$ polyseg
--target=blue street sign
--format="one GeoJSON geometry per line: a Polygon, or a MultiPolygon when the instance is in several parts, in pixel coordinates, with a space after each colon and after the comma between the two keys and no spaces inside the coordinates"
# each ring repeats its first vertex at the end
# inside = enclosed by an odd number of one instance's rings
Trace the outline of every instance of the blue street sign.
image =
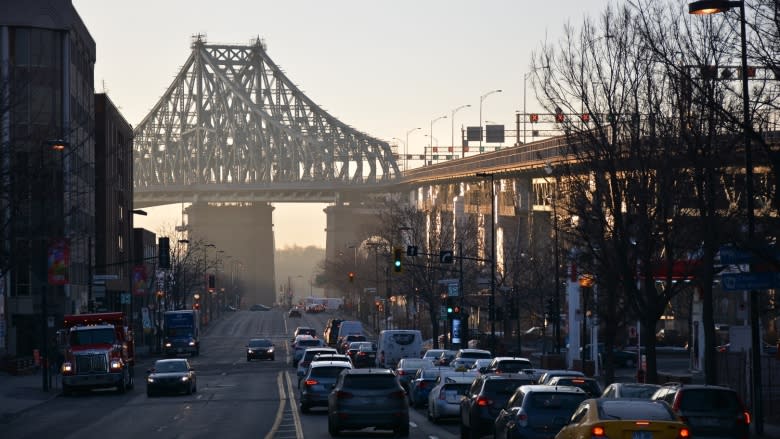
{"type": "Polygon", "coordinates": [[[780,250],[774,246],[770,246],[759,250],[754,251],[742,249],[732,246],[722,246],[719,250],[721,264],[728,265],[751,264],[771,262],[771,259],[780,260],[780,250]]]}
{"type": "Polygon", "coordinates": [[[780,272],[761,272],[759,273],[725,273],[721,275],[721,283],[723,290],[727,291],[746,290],[754,290],[775,289],[780,288],[780,272]]]}

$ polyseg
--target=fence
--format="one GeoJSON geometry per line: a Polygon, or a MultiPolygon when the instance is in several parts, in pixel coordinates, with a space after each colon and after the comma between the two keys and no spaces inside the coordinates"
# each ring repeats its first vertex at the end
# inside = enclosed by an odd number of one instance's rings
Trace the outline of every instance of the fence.
{"type": "MultiPolygon", "coordinates": [[[[748,352],[730,352],[717,355],[718,384],[736,389],[744,403],[751,409],[753,405],[748,352]]],[[[762,355],[761,357],[763,414],[766,421],[775,422],[780,422],[780,360],[776,356],[762,355]]]]}

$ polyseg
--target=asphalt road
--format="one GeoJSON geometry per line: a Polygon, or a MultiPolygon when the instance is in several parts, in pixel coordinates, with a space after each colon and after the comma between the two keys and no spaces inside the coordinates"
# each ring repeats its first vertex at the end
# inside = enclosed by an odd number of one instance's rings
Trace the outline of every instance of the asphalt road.
{"type": "MultiPolygon", "coordinates": [[[[330,314],[304,314],[302,318],[288,319],[285,312],[274,310],[263,312],[240,311],[226,314],[211,327],[201,341],[201,355],[190,359],[197,375],[197,394],[147,397],[144,374],[156,358],[146,358],[136,366],[136,387],[121,396],[112,390],[98,390],[67,397],[60,396],[27,411],[2,428],[1,438],[35,439],[55,437],[61,439],[110,438],[114,439],[179,438],[197,438],[226,439],[231,438],[318,439],[328,438],[326,409],[314,409],[311,414],[301,415],[297,405],[297,379],[294,369],[289,366],[289,343],[292,333],[297,326],[310,326],[322,331],[330,314]],[[273,339],[277,347],[276,361],[246,361],[244,347],[248,339],[253,337],[273,339]]],[[[436,426],[427,421],[424,411],[411,410],[411,438],[455,438],[458,430],[455,422],[436,426]]],[[[343,437],[393,437],[390,432],[365,431],[346,432],[343,437]]]]}

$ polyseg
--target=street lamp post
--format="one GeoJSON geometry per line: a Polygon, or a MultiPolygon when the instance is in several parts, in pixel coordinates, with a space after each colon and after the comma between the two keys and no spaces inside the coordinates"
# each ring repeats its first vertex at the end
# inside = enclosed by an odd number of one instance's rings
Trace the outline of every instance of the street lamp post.
{"type": "Polygon", "coordinates": [[[532,71],[524,74],[523,81],[523,144],[526,144],[526,126],[528,118],[527,114],[526,103],[527,78],[534,72],[532,71]]]}
{"type": "MultiPolygon", "coordinates": [[[[558,181],[556,175],[555,183],[551,200],[551,204],[553,219],[554,249],[554,266],[555,270],[554,277],[555,286],[553,294],[554,303],[553,330],[553,334],[555,341],[555,353],[560,354],[561,343],[560,334],[560,309],[561,305],[560,300],[560,273],[559,250],[559,237],[556,200],[557,202],[558,181]]],[[[554,170],[550,164],[546,162],[545,169],[547,176],[551,176],[554,170]]]]}
{"type": "Polygon", "coordinates": [[[495,188],[494,173],[477,173],[476,176],[483,178],[489,178],[491,186],[491,292],[489,308],[489,315],[491,323],[491,337],[492,349],[494,356],[496,353],[495,324],[495,295],[496,287],[495,283],[496,273],[496,244],[495,240],[496,236],[495,231],[496,216],[495,201],[495,188]]]}
{"type": "Polygon", "coordinates": [[[489,95],[502,92],[501,88],[500,89],[492,90],[480,96],[479,118],[480,120],[480,142],[479,146],[482,147],[482,140],[484,136],[482,132],[483,126],[482,112],[483,102],[489,95]]]}
{"type": "Polygon", "coordinates": [[[204,243],[203,251],[204,253],[204,272],[203,276],[204,280],[204,293],[207,297],[206,302],[208,309],[207,311],[203,313],[203,316],[207,316],[207,323],[210,323],[211,303],[209,294],[208,289],[208,277],[207,270],[208,272],[207,259],[207,249],[210,247],[215,248],[216,246],[214,244],[204,243]]]}
{"type": "Polygon", "coordinates": [[[408,152],[409,134],[417,130],[421,130],[422,128],[420,127],[416,127],[418,128],[413,128],[407,131],[406,134],[406,141],[404,144],[404,170],[405,172],[408,168],[408,152]]]}
{"type": "MultiPolygon", "coordinates": [[[[744,0],[731,1],[723,0],[702,0],[689,3],[689,13],[699,15],[713,14],[727,11],[734,7],[738,7],[740,12],[741,77],[742,87],[744,151],[745,169],[745,190],[748,230],[748,244],[753,246],[754,228],[753,169],[750,134],[752,128],[750,117],[747,54],[745,4],[744,0]]],[[[761,360],[761,346],[759,326],[758,291],[751,291],[750,297],[752,352],[751,360],[753,373],[752,394],[756,435],[763,435],[763,422],[761,360]]]]}
{"type": "MultiPolygon", "coordinates": [[[[451,145],[453,148],[455,147],[454,142],[454,129],[455,113],[464,108],[468,108],[472,106],[470,104],[466,104],[458,107],[457,107],[451,111],[451,145]]],[[[462,144],[461,146],[462,158],[465,157],[465,152],[462,147],[462,144]]]]}
{"type": "MultiPolygon", "coordinates": [[[[447,115],[444,115],[431,120],[430,125],[430,134],[431,146],[431,150],[432,152],[433,140],[433,124],[439,120],[448,118],[447,117],[447,115]]],[[[427,161],[427,156],[426,158],[426,163],[427,161]]]]}

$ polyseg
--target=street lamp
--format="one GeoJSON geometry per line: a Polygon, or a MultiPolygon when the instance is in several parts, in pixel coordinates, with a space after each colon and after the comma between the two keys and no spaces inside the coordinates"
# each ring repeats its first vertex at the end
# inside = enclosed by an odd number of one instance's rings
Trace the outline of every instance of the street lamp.
{"type": "Polygon", "coordinates": [[[491,337],[492,349],[494,356],[496,350],[495,327],[495,297],[496,259],[495,225],[496,221],[495,196],[494,173],[476,173],[476,176],[482,178],[489,178],[491,186],[491,292],[489,308],[489,315],[491,323],[491,337]]]}
{"type": "MultiPolygon", "coordinates": [[[[451,111],[451,146],[455,148],[454,141],[454,121],[456,112],[464,108],[468,108],[472,106],[470,104],[466,104],[458,107],[457,107],[451,111]]],[[[462,145],[461,144],[462,158],[465,157],[465,152],[462,147],[462,145]]]]}
{"type": "MultiPolygon", "coordinates": [[[[554,295],[554,302],[553,331],[553,335],[555,339],[555,350],[556,354],[560,354],[561,341],[560,336],[560,307],[561,307],[559,290],[560,286],[559,244],[558,222],[556,205],[558,186],[558,181],[556,175],[554,190],[551,200],[551,204],[553,219],[554,247],[554,265],[555,269],[554,280],[555,284],[554,295]]],[[[550,163],[546,163],[544,169],[548,177],[552,175],[554,170],[550,163]]]]}
{"type": "MultiPolygon", "coordinates": [[[[738,7],[740,12],[741,75],[743,110],[743,122],[745,173],[745,188],[748,229],[748,244],[753,246],[754,230],[753,169],[750,137],[751,127],[749,104],[748,70],[747,59],[746,30],[745,2],[741,0],[734,1],[718,0],[702,0],[689,3],[689,13],[697,15],[704,15],[725,12],[734,7],[738,7]]],[[[753,392],[752,396],[754,408],[755,429],[758,436],[763,434],[763,425],[761,359],[761,348],[759,328],[758,295],[757,291],[752,291],[750,297],[752,352],[751,360],[753,368],[753,392]]]]}
{"type": "Polygon", "coordinates": [[[404,170],[405,172],[408,168],[408,152],[409,134],[417,130],[421,130],[421,127],[416,127],[418,128],[413,128],[407,131],[406,134],[406,141],[404,144],[404,170]]]}
{"type": "Polygon", "coordinates": [[[448,117],[445,115],[443,115],[432,120],[430,124],[430,130],[431,148],[433,145],[433,126],[435,122],[442,119],[446,119],[448,117]]]}
{"type": "Polygon", "coordinates": [[[479,146],[482,147],[482,141],[483,137],[484,137],[482,132],[483,126],[482,112],[483,102],[489,95],[502,92],[502,90],[500,89],[496,89],[488,92],[480,96],[479,118],[480,120],[480,142],[479,146]]]}

